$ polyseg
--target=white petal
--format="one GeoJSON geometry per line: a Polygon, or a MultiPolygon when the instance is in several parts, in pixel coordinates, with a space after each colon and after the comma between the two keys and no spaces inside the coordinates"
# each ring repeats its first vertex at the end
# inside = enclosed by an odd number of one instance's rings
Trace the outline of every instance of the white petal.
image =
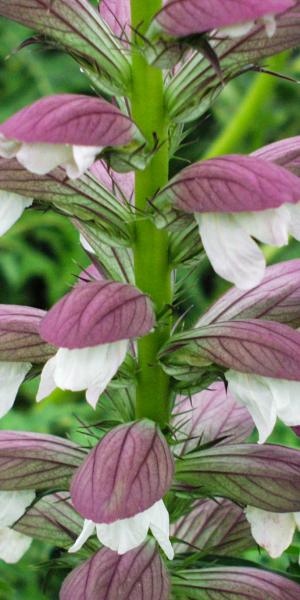
{"type": "Polygon", "coordinates": [[[17,153],[16,156],[19,162],[29,171],[39,175],[44,175],[48,173],[58,166],[73,161],[72,146],[57,144],[49,144],[41,143],[29,144],[23,143],[20,149],[17,153]]]}
{"type": "Polygon", "coordinates": [[[106,367],[105,374],[101,371],[97,377],[97,380],[92,384],[88,386],[86,393],[86,401],[95,409],[100,395],[104,392],[107,386],[118,370],[120,365],[122,364],[126,356],[128,345],[128,340],[121,340],[123,341],[107,344],[107,351],[105,360],[106,362],[106,367]]]}
{"type": "Polygon", "coordinates": [[[264,243],[279,247],[288,244],[289,231],[291,218],[288,208],[284,206],[280,207],[281,208],[254,212],[248,212],[240,213],[234,217],[247,233],[264,243]]]}
{"type": "Polygon", "coordinates": [[[239,224],[234,215],[228,214],[206,214],[195,214],[195,217],[199,224],[199,230],[203,245],[207,253],[209,259],[215,271],[223,278],[233,283],[240,289],[244,290],[253,288],[262,280],[265,270],[265,260],[261,251],[257,245],[239,224]]]}
{"type": "Polygon", "coordinates": [[[296,381],[292,381],[269,378],[264,378],[270,388],[277,410],[277,415],[287,426],[296,426],[300,425],[300,382],[296,381]]]}
{"type": "Polygon", "coordinates": [[[99,382],[99,384],[95,384],[88,387],[86,391],[86,400],[90,406],[95,410],[100,396],[105,390],[112,377],[109,376],[106,381],[102,382],[104,383],[99,382]]]}
{"type": "Polygon", "coordinates": [[[82,246],[85,250],[91,254],[95,254],[95,252],[92,247],[82,234],[80,234],[80,242],[82,246]]]}
{"type": "Polygon", "coordinates": [[[150,529],[153,535],[164,552],[169,560],[172,560],[174,557],[174,551],[170,542],[169,537],[170,533],[170,529],[169,514],[162,499],[153,505],[149,510],[151,520],[150,523],[150,529]]]}
{"type": "Polygon", "coordinates": [[[35,492],[32,490],[24,490],[20,491],[0,491],[0,528],[12,526],[18,519],[22,517],[25,512],[26,508],[32,503],[35,497],[35,492]]]}
{"type": "Polygon", "coordinates": [[[16,141],[17,140],[12,140],[6,139],[4,135],[0,133],[0,156],[8,159],[16,156],[16,154],[21,146],[21,143],[16,141]]]}
{"type": "Polygon", "coordinates": [[[72,179],[77,178],[81,176],[92,166],[95,161],[97,156],[103,149],[103,147],[73,146],[72,150],[73,152],[73,156],[71,160],[62,165],[66,170],[68,177],[72,179]]]}
{"type": "Polygon", "coordinates": [[[252,30],[255,25],[254,21],[250,21],[244,23],[236,24],[226,27],[224,27],[218,30],[218,33],[225,37],[228,37],[233,39],[242,37],[243,36],[247,34],[252,30]]]}
{"type": "Polygon", "coordinates": [[[90,536],[93,535],[95,529],[95,525],[93,521],[87,520],[84,521],[83,529],[81,533],[73,545],[69,548],[68,552],[70,553],[74,553],[80,550],[90,536]]]}
{"type": "Polygon", "coordinates": [[[149,520],[148,511],[145,511],[130,518],[116,521],[110,524],[97,524],[96,527],[98,539],[104,545],[121,555],[139,546],[146,538],[149,527],[149,520]]]}
{"type": "Polygon", "coordinates": [[[87,400],[94,408],[96,404],[99,396],[104,390],[114,375],[125,358],[128,346],[128,340],[120,340],[122,341],[109,344],[104,344],[90,348],[70,350],[61,347],[56,354],[56,360],[54,378],[57,386],[64,390],[78,391],[87,389],[87,400]]]}
{"type": "Polygon", "coordinates": [[[293,514],[295,521],[297,529],[300,531],[300,512],[296,512],[298,513],[293,513],[293,514]]]}
{"type": "Polygon", "coordinates": [[[33,200],[17,194],[0,190],[0,235],[2,235],[12,227],[20,217],[25,209],[27,207],[32,206],[33,200]]]}
{"type": "Polygon", "coordinates": [[[260,20],[265,25],[266,33],[268,38],[272,38],[275,34],[277,29],[277,25],[275,15],[273,14],[263,16],[260,20]]]}
{"type": "Polygon", "coordinates": [[[289,229],[290,234],[297,240],[300,241],[300,203],[298,203],[293,205],[289,204],[285,205],[288,209],[291,216],[290,224],[289,229]]]}
{"type": "Polygon", "coordinates": [[[151,507],[143,512],[138,514],[133,517],[116,521],[110,524],[96,524],[97,535],[100,542],[111,549],[121,555],[139,546],[145,539],[150,528],[157,541],[170,560],[174,558],[174,552],[169,540],[169,514],[162,500],[157,502],[151,507]]]}
{"type": "Polygon", "coordinates": [[[50,395],[57,387],[54,379],[54,375],[56,364],[56,355],[48,360],[45,364],[42,370],[41,375],[40,382],[36,398],[36,401],[39,402],[50,395]]]}
{"type": "Polygon", "coordinates": [[[9,362],[0,362],[0,418],[4,416],[9,411],[13,405],[20,386],[24,380],[26,375],[31,369],[31,363],[9,362]]]}
{"type": "Polygon", "coordinates": [[[8,528],[0,528],[0,558],[4,561],[9,564],[13,564],[19,561],[25,553],[29,548],[33,539],[13,530],[8,528]]]}
{"type": "Polygon", "coordinates": [[[262,377],[251,374],[240,373],[233,370],[226,371],[226,378],[229,384],[229,389],[238,402],[247,407],[254,421],[259,433],[259,443],[264,443],[272,432],[276,422],[276,418],[277,414],[276,405],[273,395],[269,386],[267,378],[262,377]]]}
{"type": "Polygon", "coordinates": [[[245,512],[247,520],[250,523],[252,536],[259,545],[267,551],[272,558],[278,558],[290,545],[292,541],[296,525],[293,513],[283,513],[283,514],[268,512],[248,506],[245,512]]]}

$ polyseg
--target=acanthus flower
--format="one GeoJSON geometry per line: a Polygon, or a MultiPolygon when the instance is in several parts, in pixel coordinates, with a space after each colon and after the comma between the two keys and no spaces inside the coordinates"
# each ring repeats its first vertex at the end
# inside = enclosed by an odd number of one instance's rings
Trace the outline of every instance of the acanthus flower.
{"type": "Polygon", "coordinates": [[[85,519],[83,531],[69,552],[77,552],[96,529],[98,540],[104,545],[121,555],[139,546],[145,541],[149,529],[169,559],[173,558],[174,554],[169,539],[169,515],[162,498],[171,486],[174,469],[173,459],[167,444],[157,426],[151,421],[143,420],[120,426],[108,433],[92,451],[75,474],[71,487],[72,504],[85,519]]]}
{"type": "Polygon", "coordinates": [[[130,340],[145,335],[153,328],[155,320],[151,303],[148,297],[132,286],[104,280],[87,283],[76,287],[59,301],[47,314],[40,324],[41,337],[58,348],[57,353],[46,364],[43,369],[37,397],[38,402],[50,394],[57,387],[74,391],[86,390],[86,399],[95,409],[99,397],[115,374],[125,358],[130,340]]]}
{"type": "MultiPolygon", "coordinates": [[[[209,309],[197,323],[197,327],[224,322],[230,322],[246,318],[257,319],[261,318],[265,320],[288,324],[294,328],[299,328],[300,322],[299,300],[300,278],[300,261],[296,259],[268,267],[264,277],[260,284],[254,288],[245,292],[232,288],[209,309]]],[[[298,400],[300,393],[300,382],[270,377],[266,377],[252,373],[243,373],[231,369],[225,374],[229,385],[228,389],[238,401],[250,411],[259,431],[259,442],[263,443],[271,433],[278,418],[289,427],[293,427],[300,422],[300,404],[298,400]]]]}
{"type": "Polygon", "coordinates": [[[263,159],[251,156],[228,155],[196,163],[184,169],[158,195],[156,201],[159,208],[173,205],[175,209],[189,213],[193,213],[198,225],[203,246],[214,269],[220,276],[235,284],[239,289],[246,290],[258,285],[265,273],[265,259],[262,252],[252,238],[254,237],[261,242],[279,247],[287,244],[290,232],[296,239],[300,239],[300,230],[298,220],[294,218],[298,214],[300,197],[300,179],[283,167],[263,159]]]}
{"type": "Polygon", "coordinates": [[[117,146],[128,146],[135,136],[140,137],[138,130],[131,120],[115,106],[102,99],[82,95],[62,94],[43,98],[21,110],[0,126],[0,156],[7,158],[15,157],[24,167],[35,174],[42,175],[50,172],[58,166],[62,166],[66,171],[69,178],[78,178],[93,165],[97,157],[106,147],[117,146]]]}
{"type": "Polygon", "coordinates": [[[259,432],[259,442],[263,443],[271,433],[278,417],[287,425],[295,427],[300,425],[300,404],[298,400],[300,387],[300,333],[283,324],[269,321],[251,319],[219,322],[176,335],[171,340],[171,344],[163,349],[161,356],[166,365],[166,370],[175,370],[182,365],[188,365],[198,373],[205,371],[212,363],[223,367],[229,390],[233,397],[247,408],[259,432]]]}

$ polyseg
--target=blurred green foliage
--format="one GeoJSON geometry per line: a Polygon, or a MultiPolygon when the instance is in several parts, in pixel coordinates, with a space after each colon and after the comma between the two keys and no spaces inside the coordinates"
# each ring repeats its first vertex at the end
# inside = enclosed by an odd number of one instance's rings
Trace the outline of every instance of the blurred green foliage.
{"type": "MultiPolygon", "coordinates": [[[[242,77],[228,86],[209,112],[192,129],[185,145],[172,165],[173,172],[187,161],[194,160],[218,148],[228,152],[250,152],[258,147],[281,138],[298,134],[299,88],[297,84],[267,75],[250,74],[242,77]]],[[[67,219],[53,213],[28,211],[10,232],[0,239],[0,303],[26,304],[43,308],[47,308],[66,292],[76,276],[88,262],[78,243],[78,234],[67,219]]],[[[0,122],[25,105],[44,95],[65,92],[91,93],[92,89],[73,60],[51,49],[47,50],[33,44],[17,52],[18,45],[32,34],[20,26],[0,19],[1,48],[0,53],[0,122]]],[[[35,404],[36,381],[24,383],[15,408],[1,423],[1,428],[47,432],[64,435],[70,432],[73,436],[79,424],[76,418],[97,419],[86,404],[80,401],[82,396],[55,392],[51,398],[40,405],[35,404]]],[[[0,600],[57,600],[61,580],[66,573],[57,569],[48,572],[47,560],[57,551],[35,542],[29,552],[18,565],[0,565],[0,600]]],[[[189,317],[193,320],[227,287],[226,283],[215,277],[206,260],[187,280],[188,300],[182,310],[192,304],[193,310],[189,317]]],[[[277,58],[270,63],[272,68],[300,80],[300,54],[295,53],[277,58]]],[[[277,252],[266,248],[269,263],[300,256],[299,244],[292,241],[289,247],[277,252]]],[[[271,441],[297,446],[298,440],[288,428],[278,425],[271,441]]],[[[246,558],[260,560],[268,567],[271,563],[265,555],[253,550],[246,558]]],[[[291,555],[297,563],[300,544],[296,539],[291,555]]],[[[284,570],[288,564],[288,556],[275,564],[284,570]]]]}

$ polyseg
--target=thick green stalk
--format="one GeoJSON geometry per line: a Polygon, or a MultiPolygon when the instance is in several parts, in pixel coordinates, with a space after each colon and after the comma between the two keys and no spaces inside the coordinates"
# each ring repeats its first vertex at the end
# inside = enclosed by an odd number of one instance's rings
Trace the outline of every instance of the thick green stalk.
{"type": "MultiPolygon", "coordinates": [[[[170,302],[172,297],[170,268],[168,258],[168,236],[166,232],[157,229],[151,221],[142,216],[147,207],[149,199],[168,181],[168,125],[164,109],[163,78],[161,71],[149,66],[138,49],[134,49],[132,58],[133,66],[133,78],[132,111],[134,120],[148,141],[149,145],[153,146],[156,138],[161,146],[146,169],[136,173],[135,190],[135,201],[137,212],[135,255],[136,286],[150,296],[158,313],[170,302]]],[[[137,389],[136,414],[137,418],[146,417],[163,424],[169,421],[169,379],[157,362],[157,352],[170,333],[170,322],[165,317],[163,323],[159,324],[155,332],[139,340],[138,347],[139,371],[137,389]]],[[[135,32],[144,33],[152,17],[160,8],[162,4],[161,0],[131,0],[132,26],[135,32]]],[[[134,34],[135,41],[139,43],[140,37],[134,34]]]]}

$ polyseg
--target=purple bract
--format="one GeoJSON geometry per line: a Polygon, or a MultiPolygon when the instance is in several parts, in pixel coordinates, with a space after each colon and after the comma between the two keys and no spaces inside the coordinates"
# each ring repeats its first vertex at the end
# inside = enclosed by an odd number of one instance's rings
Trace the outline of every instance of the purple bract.
{"type": "Polygon", "coordinates": [[[111,523],[118,520],[131,517],[148,509],[165,495],[171,485],[174,469],[173,460],[168,446],[157,426],[152,421],[143,420],[120,426],[108,433],[92,451],[76,473],[72,482],[71,489],[72,500],[75,507],[82,516],[97,523],[111,523]]]}

